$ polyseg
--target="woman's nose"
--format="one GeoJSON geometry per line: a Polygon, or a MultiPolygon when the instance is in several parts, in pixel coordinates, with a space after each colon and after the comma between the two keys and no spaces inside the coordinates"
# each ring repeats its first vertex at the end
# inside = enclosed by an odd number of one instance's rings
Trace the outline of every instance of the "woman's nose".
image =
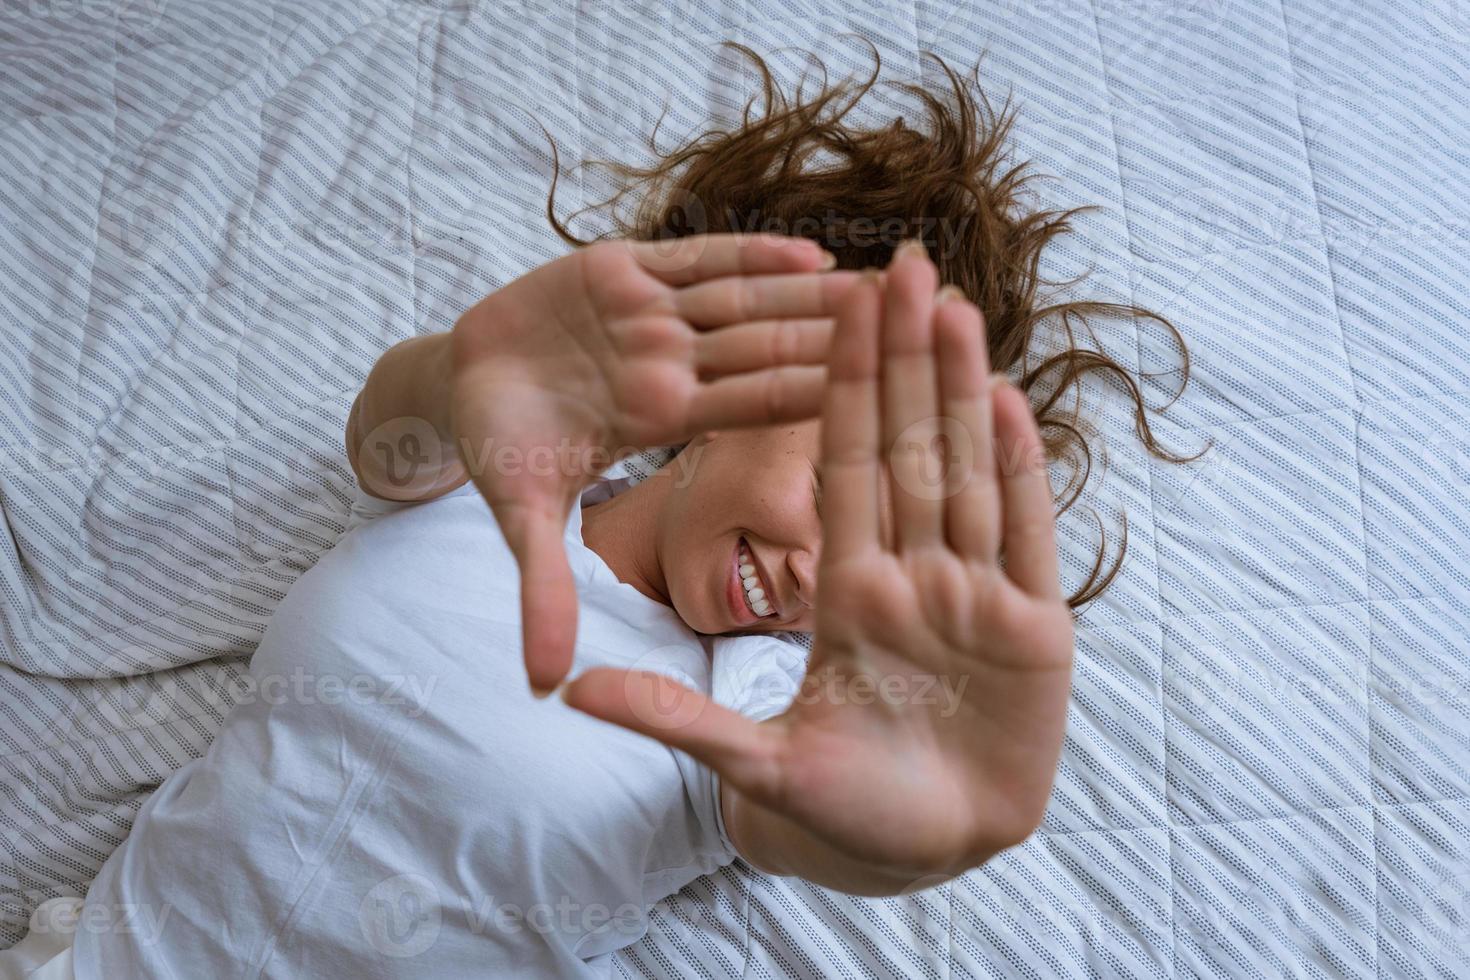
{"type": "Polygon", "coordinates": [[[796,583],[796,598],[808,608],[816,606],[817,570],[819,563],[819,554],[813,550],[797,549],[789,553],[789,564],[796,583]]]}

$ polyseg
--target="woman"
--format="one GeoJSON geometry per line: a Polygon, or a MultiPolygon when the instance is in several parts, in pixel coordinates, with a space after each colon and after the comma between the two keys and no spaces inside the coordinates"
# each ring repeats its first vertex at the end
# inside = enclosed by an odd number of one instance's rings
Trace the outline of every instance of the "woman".
{"type": "Polygon", "coordinates": [[[598,976],[609,972],[608,954],[640,936],[647,906],[738,855],[757,867],[855,893],[888,894],[965,871],[1024,838],[1042,818],[1064,730],[1072,648],[1072,618],[1058,587],[1051,500],[1039,434],[1022,394],[989,374],[979,310],[939,282],[922,246],[903,248],[885,276],[820,271],[829,260],[809,241],[714,235],[661,244],[603,242],[537,269],[468,311],[452,333],[401,344],[375,367],[355,407],[347,445],[364,490],[420,503],[358,522],[286,595],[251,662],[259,694],[236,705],[207,754],[168,777],[90,888],[73,945],[45,969],[58,976],[598,976]],[[807,690],[783,714],[759,723],[708,700],[699,634],[755,627],[815,630],[807,690]],[[486,449],[572,446],[574,459],[607,459],[624,446],[679,442],[708,432],[684,450],[704,450],[683,480],[674,466],[601,504],[571,507],[596,468],[482,465],[486,449]],[[927,676],[964,695],[945,711],[931,700],[856,696],[927,676]],[[775,319],[812,323],[792,346],[770,344],[775,319]],[[550,703],[535,697],[561,685],[576,653],[578,673],[550,703]],[[950,420],[948,449],[931,436],[938,417],[950,420]],[[821,473],[820,504],[811,494],[811,465],[821,473]],[[132,909],[127,930],[110,911],[132,909]]]}
{"type": "MultiPolygon", "coordinates": [[[[923,139],[848,131],[807,104],[780,106],[767,79],[768,115],[685,156],[684,183],[645,196],[648,233],[597,243],[536,269],[466,312],[451,333],[417,338],[388,351],[371,373],[348,422],[347,450],[363,491],[347,535],[287,593],[250,664],[256,692],[236,706],[207,754],[164,781],[92,886],[69,948],[46,969],[74,976],[605,976],[610,952],[639,938],[650,904],[737,856],[762,869],[859,894],[888,895],[957,875],[1023,839],[1041,820],[1060,751],[1069,689],[1073,621],[1058,582],[1047,449],[1026,396],[990,370],[1015,364],[1036,321],[1033,257],[1061,220],[1039,224],[1006,208],[1017,178],[988,171],[1005,126],[977,129],[963,111],[934,100],[936,127],[923,139]],[[947,214],[1000,249],[962,253],[945,242],[822,247],[795,237],[668,232],[671,203],[729,204],[719,189],[765,190],[754,211],[777,215],[808,180],[919,226],[913,168],[874,166],[923,160],[939,178],[951,167],[988,197],[950,197],[947,214]],[[760,722],[709,700],[709,636],[777,630],[814,633],[804,687],[784,711],[760,722]],[[754,185],[730,174],[837,133],[868,183],[788,172],[754,185]],[[649,479],[601,501],[582,496],[610,461],[633,447],[684,444],[678,458],[649,479]],[[943,279],[989,302],[1013,300],[987,344],[985,313],[943,279]]],[[[1063,374],[1122,368],[1071,349],[1063,374]]]]}

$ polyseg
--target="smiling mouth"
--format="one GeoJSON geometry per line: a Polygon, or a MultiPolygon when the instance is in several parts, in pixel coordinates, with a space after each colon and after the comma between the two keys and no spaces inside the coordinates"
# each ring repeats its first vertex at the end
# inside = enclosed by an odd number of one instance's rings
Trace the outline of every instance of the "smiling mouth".
{"type": "Polygon", "coordinates": [[[747,541],[742,537],[738,540],[734,562],[735,591],[739,592],[744,612],[753,619],[774,618],[777,614],[770,597],[770,591],[753,559],[747,541]]]}

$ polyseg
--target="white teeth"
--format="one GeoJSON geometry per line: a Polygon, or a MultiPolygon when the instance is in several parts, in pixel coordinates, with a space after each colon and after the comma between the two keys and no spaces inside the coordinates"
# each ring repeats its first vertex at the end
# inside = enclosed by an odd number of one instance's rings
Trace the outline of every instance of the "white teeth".
{"type": "Polygon", "coordinates": [[[748,552],[742,548],[738,556],[739,565],[738,570],[749,605],[756,614],[763,617],[770,614],[773,608],[769,600],[767,599],[755,566],[752,561],[748,552]]]}

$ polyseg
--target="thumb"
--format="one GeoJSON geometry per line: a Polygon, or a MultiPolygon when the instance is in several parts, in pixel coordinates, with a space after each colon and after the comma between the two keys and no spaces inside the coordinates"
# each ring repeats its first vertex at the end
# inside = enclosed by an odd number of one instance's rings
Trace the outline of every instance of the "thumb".
{"type": "Polygon", "coordinates": [[[782,768],[781,763],[785,729],[777,721],[757,723],[662,674],[647,671],[592,667],[563,688],[562,697],[570,706],[593,716],[653,738],[670,747],[685,752],[712,769],[735,788],[758,802],[769,803],[779,798],[782,768]]]}
{"type": "Polygon", "coordinates": [[[558,686],[570,670],[574,654],[579,601],[565,546],[565,514],[557,516],[554,503],[502,502],[491,506],[518,565],[520,576],[520,596],[524,659],[530,686],[537,697],[545,697],[558,686]]]}

